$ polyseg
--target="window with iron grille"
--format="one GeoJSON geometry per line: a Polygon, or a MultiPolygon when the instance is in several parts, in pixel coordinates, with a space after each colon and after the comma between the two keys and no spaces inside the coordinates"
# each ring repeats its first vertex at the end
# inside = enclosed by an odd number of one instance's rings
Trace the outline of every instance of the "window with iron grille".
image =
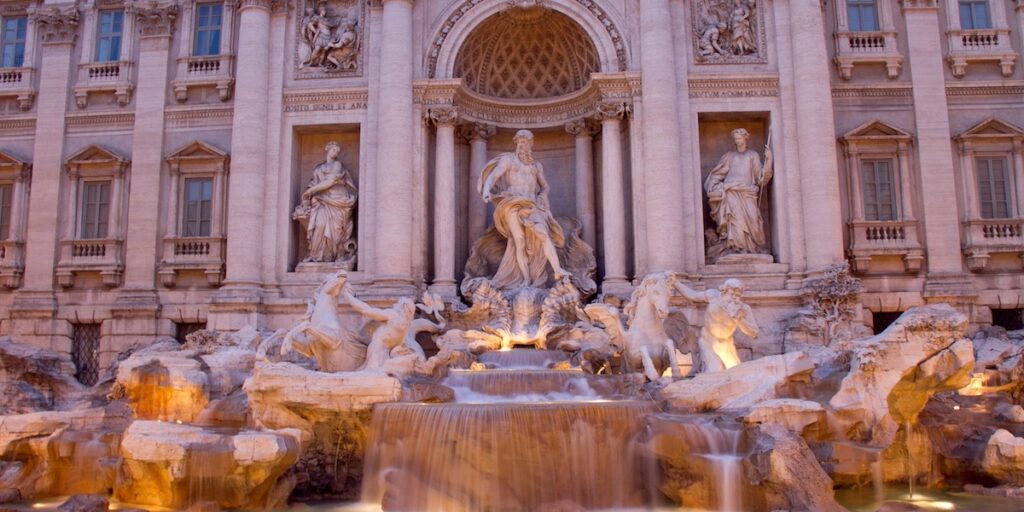
{"type": "Polygon", "coordinates": [[[848,25],[850,30],[855,32],[862,31],[878,31],[877,9],[875,0],[847,0],[848,25]]]}
{"type": "Polygon", "coordinates": [[[1002,327],[1010,331],[1024,329],[1024,309],[1016,308],[1001,309],[997,308],[992,308],[992,325],[1002,327]]]}
{"type": "Polygon", "coordinates": [[[123,11],[119,10],[106,10],[99,13],[97,29],[97,36],[95,62],[105,62],[118,61],[120,58],[121,40],[123,35],[123,11]]]}
{"type": "Polygon", "coordinates": [[[205,237],[210,235],[212,214],[213,178],[190,178],[184,180],[184,199],[182,235],[186,237],[205,237]]]}
{"type": "Polygon", "coordinates": [[[76,370],[75,378],[84,385],[92,386],[97,382],[99,373],[100,323],[74,323],[73,327],[72,340],[72,357],[76,370]]]}
{"type": "Polygon", "coordinates": [[[195,332],[206,329],[206,322],[175,322],[175,339],[180,343],[185,344],[187,336],[195,332]]]}
{"type": "Polygon", "coordinates": [[[987,0],[959,0],[959,14],[962,29],[987,29],[992,28],[991,19],[989,13],[989,6],[987,0]]]}
{"type": "Polygon", "coordinates": [[[81,207],[81,220],[80,239],[100,239],[107,237],[111,181],[88,181],[83,183],[81,207]]]}
{"type": "Polygon", "coordinates": [[[4,17],[2,21],[2,34],[0,34],[0,44],[2,44],[2,62],[0,62],[0,66],[5,67],[22,67],[24,63],[24,56],[26,39],[27,23],[27,16],[12,16],[10,17],[4,17]]]}
{"type": "Polygon", "coordinates": [[[194,49],[193,56],[214,56],[220,54],[220,42],[222,23],[223,4],[218,3],[201,3],[196,6],[196,16],[194,49]]]}
{"type": "Polygon", "coordinates": [[[896,197],[891,160],[868,160],[862,161],[862,183],[865,219],[871,221],[887,221],[896,220],[896,197]]]}
{"type": "Polygon", "coordinates": [[[878,334],[882,332],[896,321],[903,313],[902,311],[895,311],[893,312],[873,312],[872,315],[873,323],[872,327],[875,334],[878,334]]]}
{"type": "Polygon", "coordinates": [[[9,184],[0,184],[0,240],[7,240],[10,236],[12,204],[13,185],[9,184]]]}
{"type": "Polygon", "coordinates": [[[985,219],[1006,218],[1011,217],[1010,184],[1007,170],[1006,159],[1002,157],[977,157],[976,166],[981,217],[985,219]]]}

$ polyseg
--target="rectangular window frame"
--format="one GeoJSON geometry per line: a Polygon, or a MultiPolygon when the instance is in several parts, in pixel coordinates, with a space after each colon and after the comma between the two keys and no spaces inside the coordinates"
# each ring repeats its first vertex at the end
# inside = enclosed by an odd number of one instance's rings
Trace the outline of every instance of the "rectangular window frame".
{"type": "Polygon", "coordinates": [[[848,27],[851,32],[876,32],[881,30],[880,19],[878,11],[878,2],[875,0],[846,0],[847,17],[848,27]],[[864,24],[865,19],[870,20],[871,27],[865,27],[864,24]],[[865,18],[866,13],[869,17],[865,18]]]}
{"type": "Polygon", "coordinates": [[[193,38],[192,57],[211,57],[220,55],[223,44],[221,38],[224,28],[224,6],[222,2],[201,2],[195,4],[195,16],[193,30],[193,38]]]}
{"type": "Polygon", "coordinates": [[[1013,218],[1017,210],[1014,195],[1014,177],[1010,167],[1012,163],[1010,156],[1004,153],[976,153],[974,157],[974,163],[975,185],[977,189],[978,214],[981,219],[1006,219],[1013,218]],[[992,176],[993,168],[990,163],[997,161],[1001,163],[1002,180],[994,180],[992,176]],[[998,192],[996,185],[997,181],[1003,181],[1002,198],[997,198],[998,192]],[[1005,204],[999,205],[1001,199],[1005,204]]]}
{"type": "Polygon", "coordinates": [[[109,236],[111,203],[112,199],[113,180],[109,179],[82,180],[79,198],[79,212],[78,235],[77,240],[98,240],[105,239],[109,236]],[[92,194],[93,187],[97,187],[98,198],[92,194]],[[105,185],[105,203],[103,185],[105,185]]]}
{"type": "Polygon", "coordinates": [[[864,210],[864,219],[870,221],[897,221],[901,219],[900,205],[901,193],[899,185],[899,179],[897,161],[896,157],[879,155],[860,158],[859,178],[861,182],[861,199],[864,210]],[[879,173],[879,164],[885,164],[888,183],[883,183],[878,179],[879,173]],[[872,175],[870,181],[867,177],[869,165],[872,175]],[[879,196],[888,193],[887,202],[879,196]],[[887,187],[888,191],[883,190],[887,187]]]}
{"type": "Polygon", "coordinates": [[[26,15],[10,16],[0,17],[0,67],[7,68],[19,68],[24,66],[24,61],[27,38],[28,21],[26,15]],[[10,22],[14,22],[13,28],[10,22]],[[11,33],[13,29],[13,36],[11,33]]]}
{"type": "Polygon", "coordinates": [[[191,238],[211,237],[213,225],[214,191],[214,176],[199,175],[182,178],[182,186],[180,232],[182,237],[191,238]],[[200,186],[199,192],[200,198],[191,198],[189,193],[193,192],[192,185],[200,186]]]}
{"type": "Polygon", "coordinates": [[[988,0],[958,0],[958,14],[960,21],[961,28],[965,30],[986,30],[994,28],[991,9],[988,0]]]}
{"type": "Polygon", "coordinates": [[[120,62],[122,41],[124,36],[125,14],[124,9],[107,9],[98,11],[96,18],[96,37],[94,57],[93,61],[98,63],[107,62],[120,62]],[[110,20],[106,19],[109,14],[110,20]]]}
{"type": "Polygon", "coordinates": [[[0,241],[5,241],[11,238],[13,223],[13,202],[15,185],[12,183],[6,183],[0,182],[0,241]]]}

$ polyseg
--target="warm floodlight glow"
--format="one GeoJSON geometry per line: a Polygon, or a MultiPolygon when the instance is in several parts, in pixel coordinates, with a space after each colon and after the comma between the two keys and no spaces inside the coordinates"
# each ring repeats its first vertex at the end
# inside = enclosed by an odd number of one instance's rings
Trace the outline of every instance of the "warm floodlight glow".
{"type": "Polygon", "coordinates": [[[963,396],[981,396],[984,392],[985,384],[987,380],[987,375],[983,373],[974,373],[969,384],[957,392],[963,396]]]}

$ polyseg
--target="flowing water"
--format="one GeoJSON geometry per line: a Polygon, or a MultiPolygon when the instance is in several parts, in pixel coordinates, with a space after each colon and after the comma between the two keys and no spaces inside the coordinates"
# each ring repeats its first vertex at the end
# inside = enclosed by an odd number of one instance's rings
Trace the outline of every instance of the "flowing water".
{"type": "Polygon", "coordinates": [[[382,504],[386,510],[535,510],[547,507],[581,506],[590,509],[618,509],[644,506],[650,502],[648,481],[654,471],[641,456],[639,440],[644,431],[646,417],[658,409],[652,401],[625,399],[631,378],[591,376],[578,371],[547,370],[542,367],[559,360],[559,353],[519,350],[487,354],[487,364],[503,369],[453,373],[443,382],[455,390],[456,402],[444,404],[394,403],[375,406],[364,469],[363,502],[382,504]],[[510,372],[508,366],[524,368],[510,372]]]}

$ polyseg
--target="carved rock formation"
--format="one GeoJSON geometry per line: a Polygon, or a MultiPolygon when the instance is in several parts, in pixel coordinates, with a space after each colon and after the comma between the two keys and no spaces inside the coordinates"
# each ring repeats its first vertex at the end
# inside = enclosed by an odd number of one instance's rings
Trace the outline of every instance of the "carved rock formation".
{"type": "Polygon", "coordinates": [[[695,378],[671,383],[660,391],[659,398],[666,401],[673,409],[689,411],[735,410],[745,409],[762,402],[780,397],[780,390],[790,383],[796,381],[808,381],[814,365],[810,357],[802,352],[793,352],[784,355],[770,356],[747,362],[723,371],[699,374],[695,378]]]}

